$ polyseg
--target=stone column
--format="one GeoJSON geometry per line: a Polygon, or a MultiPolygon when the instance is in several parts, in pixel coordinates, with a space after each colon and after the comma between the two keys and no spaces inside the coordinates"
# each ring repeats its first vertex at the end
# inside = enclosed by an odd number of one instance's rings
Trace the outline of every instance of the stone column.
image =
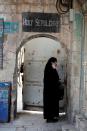
{"type": "Polygon", "coordinates": [[[84,72],[84,77],[83,81],[84,85],[83,90],[83,104],[82,109],[82,113],[87,119],[87,17],[85,13],[84,19],[85,17],[84,22],[84,28],[85,26],[84,31],[84,37],[83,35],[84,43],[84,47],[83,54],[84,52],[83,57],[84,55],[83,64],[83,72],[84,70],[83,74],[84,72]]]}
{"type": "Polygon", "coordinates": [[[71,114],[71,121],[74,122],[75,120],[75,115],[78,114],[82,105],[82,101],[81,100],[83,94],[82,90],[83,92],[82,88],[83,88],[81,83],[82,83],[82,57],[83,57],[82,50],[82,38],[83,22],[83,17],[82,13],[79,12],[78,7],[76,1],[73,2],[75,2],[74,5],[75,3],[74,10],[75,8],[74,13],[73,28],[73,39],[71,49],[71,61],[70,59],[71,63],[71,82],[70,97],[71,114]]]}

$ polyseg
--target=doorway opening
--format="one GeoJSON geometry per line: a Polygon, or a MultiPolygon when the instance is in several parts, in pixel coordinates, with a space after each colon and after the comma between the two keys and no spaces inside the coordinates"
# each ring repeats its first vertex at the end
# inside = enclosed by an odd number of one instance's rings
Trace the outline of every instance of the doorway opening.
{"type": "Polygon", "coordinates": [[[17,112],[23,111],[24,110],[31,111],[35,111],[39,113],[43,112],[43,85],[44,69],[47,62],[50,57],[56,57],[58,61],[58,71],[61,82],[65,84],[64,95],[63,101],[62,99],[60,102],[60,106],[59,104],[60,110],[60,115],[65,114],[67,106],[66,108],[67,103],[66,99],[67,95],[67,87],[66,82],[67,74],[66,70],[67,66],[67,55],[66,50],[59,41],[51,38],[45,37],[36,37],[38,38],[33,38],[25,42],[25,43],[20,49],[18,52],[17,57],[17,112]]]}

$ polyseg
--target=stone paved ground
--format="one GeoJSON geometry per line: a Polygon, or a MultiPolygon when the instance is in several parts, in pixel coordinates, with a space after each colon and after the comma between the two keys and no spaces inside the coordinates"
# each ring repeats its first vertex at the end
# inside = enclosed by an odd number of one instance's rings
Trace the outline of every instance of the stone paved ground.
{"type": "Polygon", "coordinates": [[[12,122],[8,123],[0,123],[0,131],[61,131],[62,124],[63,125],[67,123],[64,116],[60,116],[60,118],[59,122],[55,123],[46,123],[46,122],[43,118],[42,112],[41,114],[32,113],[30,112],[31,113],[27,112],[22,112],[24,113],[20,113],[16,116],[18,117],[12,122]]]}

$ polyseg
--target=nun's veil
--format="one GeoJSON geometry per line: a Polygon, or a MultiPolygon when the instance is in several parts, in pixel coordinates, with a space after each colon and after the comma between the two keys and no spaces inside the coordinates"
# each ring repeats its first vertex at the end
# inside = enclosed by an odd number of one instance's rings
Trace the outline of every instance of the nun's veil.
{"type": "Polygon", "coordinates": [[[45,67],[44,73],[45,73],[51,69],[52,67],[52,61],[53,63],[58,61],[57,60],[55,57],[51,57],[48,61],[45,67]]]}

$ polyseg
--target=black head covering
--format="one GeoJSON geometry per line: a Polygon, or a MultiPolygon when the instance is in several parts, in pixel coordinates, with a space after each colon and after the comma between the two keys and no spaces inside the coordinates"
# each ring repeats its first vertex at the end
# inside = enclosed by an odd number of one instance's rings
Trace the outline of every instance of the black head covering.
{"type": "Polygon", "coordinates": [[[45,71],[46,71],[52,68],[52,61],[53,63],[58,61],[57,60],[55,57],[51,57],[48,61],[45,67],[45,71]]]}

